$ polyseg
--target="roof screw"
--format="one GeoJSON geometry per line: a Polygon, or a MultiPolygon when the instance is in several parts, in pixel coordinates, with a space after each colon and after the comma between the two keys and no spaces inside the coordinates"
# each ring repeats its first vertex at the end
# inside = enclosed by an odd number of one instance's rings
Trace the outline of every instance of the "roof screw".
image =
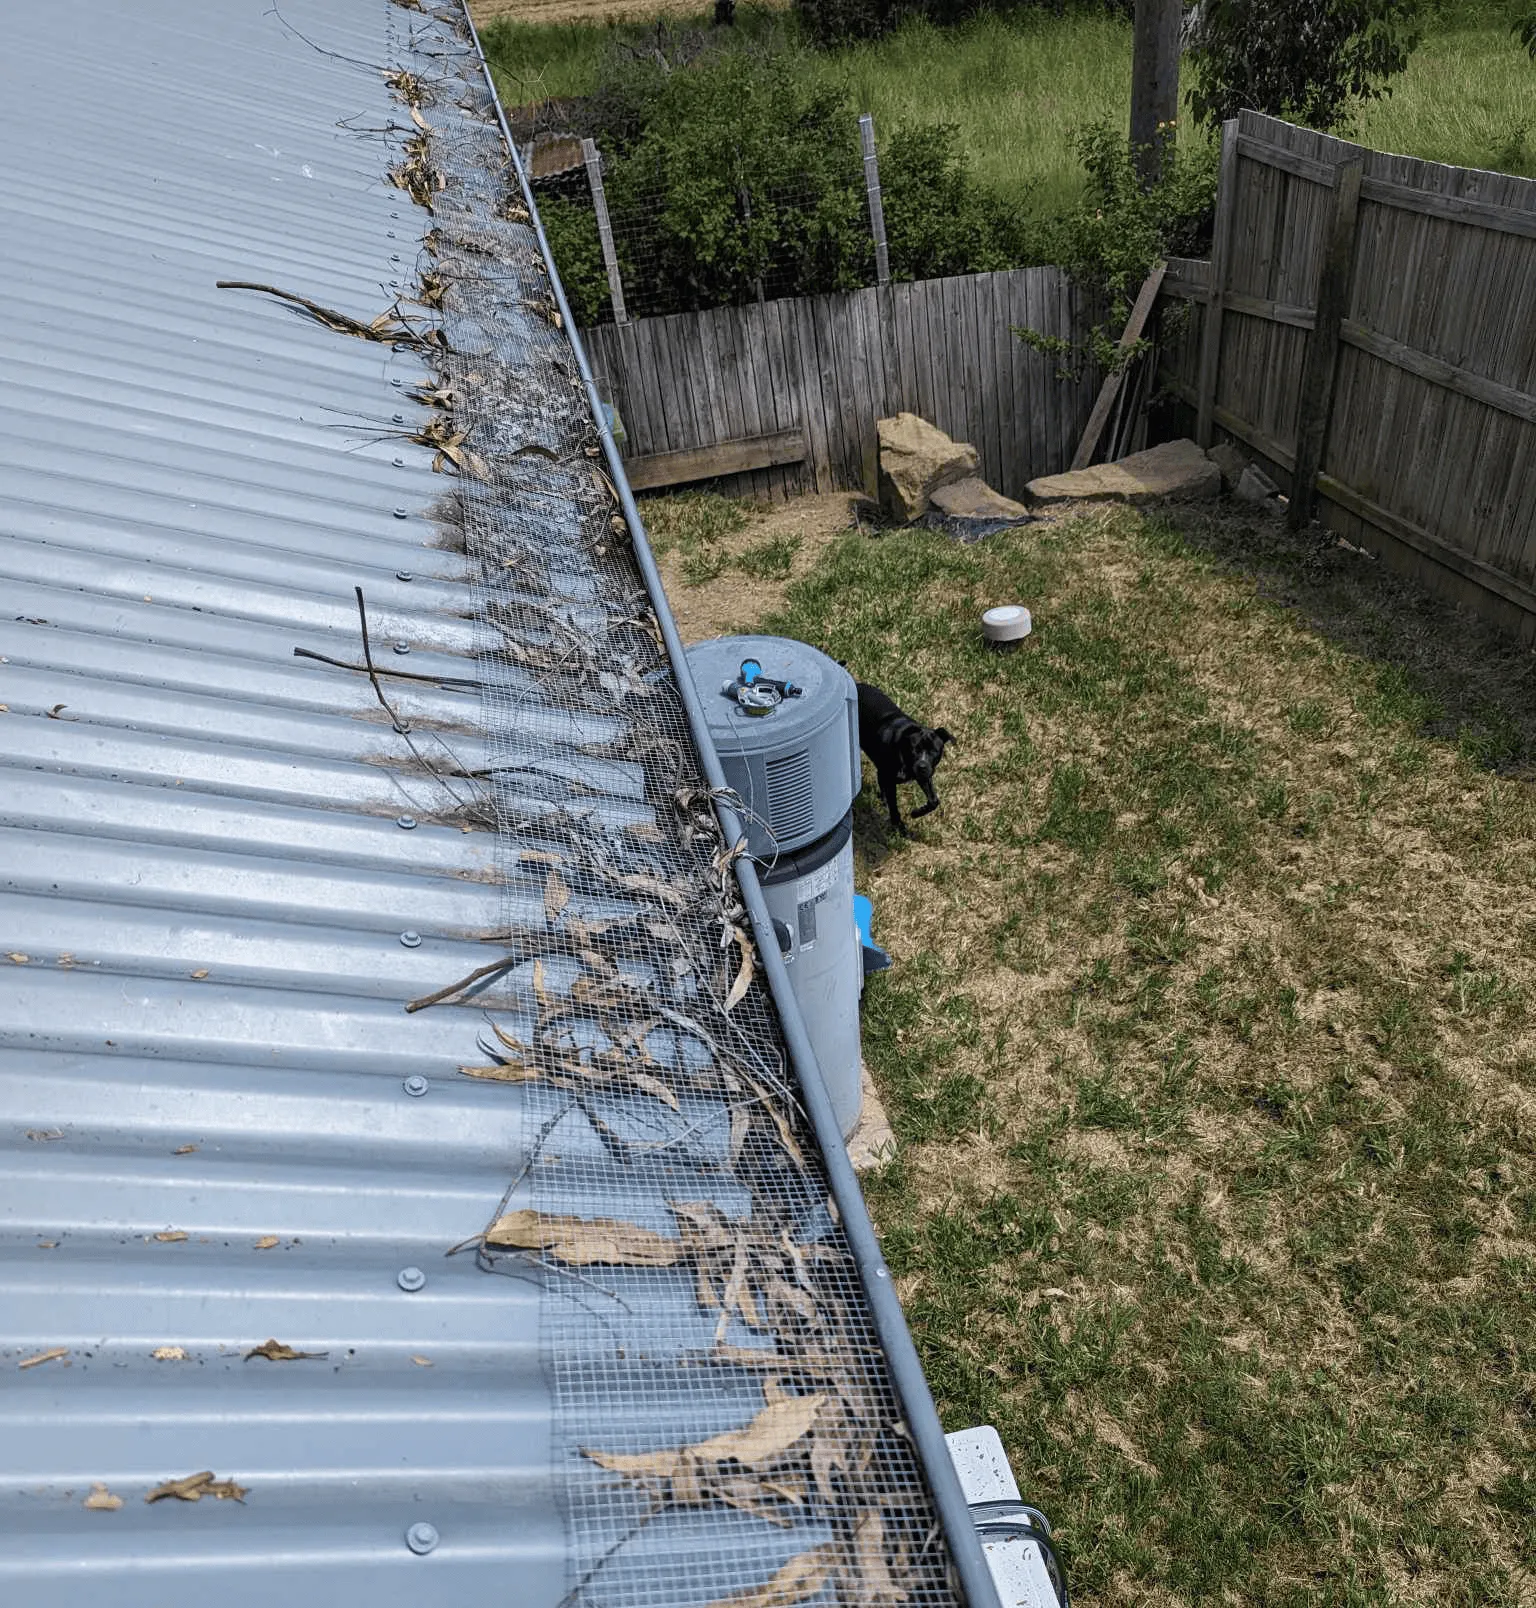
{"type": "Polygon", "coordinates": [[[400,570],[396,572],[396,579],[402,582],[410,582],[414,580],[414,573],[408,570],[400,570]]]}
{"type": "Polygon", "coordinates": [[[393,459],[394,466],[399,467],[403,467],[405,463],[404,458],[398,456],[393,459]]]}
{"type": "Polygon", "coordinates": [[[403,1082],[403,1088],[406,1094],[412,1097],[423,1097],[428,1091],[428,1081],[425,1076],[417,1074],[409,1077],[403,1082]]]}
{"type": "Polygon", "coordinates": [[[405,947],[413,949],[420,946],[422,940],[418,933],[408,929],[400,934],[399,941],[405,947]]]}
{"type": "Polygon", "coordinates": [[[414,829],[417,825],[417,821],[415,817],[409,814],[403,814],[396,818],[396,825],[402,829],[409,830],[414,829]]]}
{"type": "Polygon", "coordinates": [[[440,1538],[437,1529],[429,1523],[421,1522],[413,1525],[408,1529],[405,1536],[406,1544],[412,1552],[418,1555],[425,1555],[430,1553],[438,1546],[440,1538]]]}
{"type": "Polygon", "coordinates": [[[408,512],[405,506],[399,505],[394,508],[393,512],[395,518],[403,519],[407,517],[408,512]]]}
{"type": "Polygon", "coordinates": [[[393,377],[390,381],[391,386],[395,388],[402,388],[404,383],[402,378],[398,377],[393,377]]]}
{"type": "Polygon", "coordinates": [[[401,642],[393,643],[393,651],[398,655],[406,655],[411,651],[409,642],[401,642]]]}
{"type": "MultiPolygon", "coordinates": [[[[427,1280],[422,1270],[414,1266],[409,1266],[399,1271],[396,1284],[407,1293],[416,1293],[425,1287],[427,1280]]],[[[432,1530],[433,1541],[435,1545],[436,1532],[432,1530]]],[[[423,1528],[430,1529],[430,1525],[423,1528]]]]}
{"type": "Polygon", "coordinates": [[[392,239],[396,237],[396,231],[386,231],[386,237],[392,239]]]}
{"type": "Polygon", "coordinates": [[[392,253],[390,259],[393,262],[397,263],[401,261],[400,253],[392,253]]]}
{"type": "Polygon", "coordinates": [[[398,424],[404,422],[404,417],[403,413],[396,412],[392,417],[393,422],[398,424]]]}

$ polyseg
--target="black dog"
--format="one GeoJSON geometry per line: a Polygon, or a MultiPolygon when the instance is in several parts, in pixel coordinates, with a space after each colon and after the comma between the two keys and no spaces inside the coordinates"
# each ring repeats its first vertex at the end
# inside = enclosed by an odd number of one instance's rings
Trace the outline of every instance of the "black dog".
{"type": "Polygon", "coordinates": [[[922,789],[928,801],[912,813],[914,820],[937,809],[940,802],[933,785],[933,772],[942,759],[947,745],[956,741],[947,728],[926,728],[903,711],[888,695],[877,687],[857,682],[860,746],[875,765],[881,796],[888,809],[891,825],[904,836],[910,835],[899,811],[896,786],[903,782],[916,782],[922,789]]]}

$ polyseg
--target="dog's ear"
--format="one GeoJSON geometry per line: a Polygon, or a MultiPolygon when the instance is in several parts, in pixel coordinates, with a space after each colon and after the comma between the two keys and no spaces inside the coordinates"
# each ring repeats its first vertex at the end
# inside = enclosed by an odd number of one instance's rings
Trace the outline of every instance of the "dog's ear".
{"type": "Polygon", "coordinates": [[[947,728],[937,728],[933,734],[940,742],[946,745],[951,745],[956,744],[956,740],[953,735],[947,728]]]}

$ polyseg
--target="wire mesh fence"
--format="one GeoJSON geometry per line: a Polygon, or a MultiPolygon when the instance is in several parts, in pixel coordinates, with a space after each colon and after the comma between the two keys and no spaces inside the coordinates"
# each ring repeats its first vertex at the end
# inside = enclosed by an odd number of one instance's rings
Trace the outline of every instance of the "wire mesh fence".
{"type": "Polygon", "coordinates": [[[857,144],[830,154],[817,172],[731,173],[728,164],[706,173],[681,176],[662,171],[657,162],[604,165],[600,155],[540,186],[540,212],[572,307],[582,326],[805,295],[854,290],[875,283],[884,227],[877,242],[870,201],[871,180],[857,144]]]}

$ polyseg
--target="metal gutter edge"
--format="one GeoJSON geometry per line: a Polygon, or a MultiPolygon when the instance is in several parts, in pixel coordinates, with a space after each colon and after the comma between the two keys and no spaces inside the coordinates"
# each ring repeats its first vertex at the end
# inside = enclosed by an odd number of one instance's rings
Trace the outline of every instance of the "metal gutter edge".
{"type": "MultiPolygon", "coordinates": [[[[744,857],[734,862],[759,954],[827,1176],[891,1372],[892,1381],[927,1479],[966,1602],[972,1608],[1002,1607],[924,1374],[796,1001],[753,863],[744,857]]],[[[549,248],[524,166],[512,136],[467,1],[459,0],[584,385],[609,473],[630,531],[637,560],[674,669],[694,743],[716,799],[716,810],[727,844],[739,841],[743,825],[721,796],[727,784],[621,458],[610,432],[588,359],[549,248]]]]}

